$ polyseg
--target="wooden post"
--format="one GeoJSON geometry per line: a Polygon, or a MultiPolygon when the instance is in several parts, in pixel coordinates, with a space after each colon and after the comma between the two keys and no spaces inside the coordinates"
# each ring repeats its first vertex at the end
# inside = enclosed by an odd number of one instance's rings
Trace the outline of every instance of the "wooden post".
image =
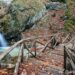
{"type": "Polygon", "coordinates": [[[25,45],[27,44],[24,44],[25,50],[26,48],[28,52],[34,57],[36,56],[29,50],[29,48],[25,45]]]}
{"type": "MultiPolygon", "coordinates": [[[[72,56],[69,50],[67,50],[69,49],[65,47],[66,49],[65,48],[66,56],[67,57],[69,58],[70,65],[71,63],[72,71],[73,71],[75,71],[75,65],[72,59],[72,56]]],[[[67,68],[65,64],[65,66],[66,70],[67,68]]],[[[66,59],[65,59],[66,62],[67,61],[66,59]]],[[[74,73],[72,72],[73,74],[74,75],[74,73]]],[[[68,63],[64,62],[66,63],[66,64],[68,63]]]]}
{"type": "Polygon", "coordinates": [[[67,56],[66,55],[66,50],[65,52],[66,48],[64,45],[64,75],[66,75],[66,60],[67,56]]]}
{"type": "Polygon", "coordinates": [[[43,47],[42,52],[44,52],[48,46],[49,43],[50,45],[50,43],[54,37],[52,37],[46,44],[44,48],[43,47]]]}
{"type": "Polygon", "coordinates": [[[20,64],[22,60],[22,54],[23,48],[23,44],[22,44],[20,49],[18,58],[15,68],[13,75],[18,75],[18,72],[20,64]]]}
{"type": "Polygon", "coordinates": [[[36,42],[35,40],[33,45],[35,50],[35,58],[37,54],[36,49],[36,42]]]}
{"type": "Polygon", "coordinates": [[[23,45],[22,48],[23,46],[21,53],[22,51],[22,55],[21,62],[23,62],[24,52],[24,43],[23,45]]]}

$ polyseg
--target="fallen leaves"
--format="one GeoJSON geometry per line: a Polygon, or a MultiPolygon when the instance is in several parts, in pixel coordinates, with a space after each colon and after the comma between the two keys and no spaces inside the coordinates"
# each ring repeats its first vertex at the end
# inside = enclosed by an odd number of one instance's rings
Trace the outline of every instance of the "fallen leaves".
{"type": "Polygon", "coordinates": [[[12,70],[4,69],[0,69],[0,75],[13,75],[12,70]]]}
{"type": "Polygon", "coordinates": [[[27,73],[26,69],[23,69],[22,73],[20,74],[23,75],[27,75],[27,73]]]}
{"type": "Polygon", "coordinates": [[[7,70],[0,70],[0,75],[4,75],[2,74],[6,75],[9,74],[5,71],[7,70]]]}
{"type": "Polygon", "coordinates": [[[30,63],[28,65],[32,66],[34,64],[30,63]]]}
{"type": "Polygon", "coordinates": [[[41,64],[45,66],[49,66],[51,64],[47,61],[42,61],[41,64]]]}

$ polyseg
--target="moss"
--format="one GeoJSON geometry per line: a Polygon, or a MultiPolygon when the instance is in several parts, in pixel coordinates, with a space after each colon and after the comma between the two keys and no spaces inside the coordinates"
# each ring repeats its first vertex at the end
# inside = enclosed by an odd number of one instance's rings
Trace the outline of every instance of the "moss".
{"type": "Polygon", "coordinates": [[[64,28],[66,31],[71,31],[73,26],[74,24],[75,26],[75,17],[73,15],[73,10],[75,3],[71,0],[68,1],[68,0],[66,2],[68,8],[67,9],[65,13],[65,17],[66,16],[69,18],[65,21],[64,28]]]}
{"type": "Polygon", "coordinates": [[[9,10],[8,14],[5,15],[3,19],[3,23],[2,28],[3,26],[3,32],[6,33],[7,31],[7,33],[11,31],[21,31],[23,27],[24,28],[26,24],[27,23],[29,18],[33,17],[35,14],[41,10],[42,10],[42,9],[44,6],[44,1],[46,0],[14,0],[11,5],[9,10]]]}
{"type": "Polygon", "coordinates": [[[72,27],[72,23],[74,23],[70,20],[67,20],[64,25],[65,30],[70,31],[72,27]]]}
{"type": "Polygon", "coordinates": [[[66,31],[71,31],[73,26],[74,24],[75,26],[75,18],[73,17],[65,21],[64,28],[66,31]]]}

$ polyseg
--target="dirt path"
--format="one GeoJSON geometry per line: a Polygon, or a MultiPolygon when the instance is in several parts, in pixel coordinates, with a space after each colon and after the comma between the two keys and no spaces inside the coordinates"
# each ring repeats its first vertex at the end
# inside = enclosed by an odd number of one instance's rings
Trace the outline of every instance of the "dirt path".
{"type": "Polygon", "coordinates": [[[38,56],[36,57],[38,58],[30,58],[26,61],[25,61],[21,64],[19,69],[20,71],[19,70],[20,74],[18,75],[65,75],[63,73],[64,61],[64,57],[63,53],[64,55],[63,48],[59,48],[59,46],[53,50],[50,50],[46,51],[38,56]]]}

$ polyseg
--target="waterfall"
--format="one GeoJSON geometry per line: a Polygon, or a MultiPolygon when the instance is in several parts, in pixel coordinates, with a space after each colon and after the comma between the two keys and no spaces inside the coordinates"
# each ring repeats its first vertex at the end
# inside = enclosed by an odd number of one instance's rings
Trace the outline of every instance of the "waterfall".
{"type": "Polygon", "coordinates": [[[14,0],[0,0],[1,1],[9,5],[10,4],[12,4],[10,3],[14,0]]]}
{"type": "Polygon", "coordinates": [[[0,33],[0,47],[7,47],[7,43],[2,33],[0,33]]]}

